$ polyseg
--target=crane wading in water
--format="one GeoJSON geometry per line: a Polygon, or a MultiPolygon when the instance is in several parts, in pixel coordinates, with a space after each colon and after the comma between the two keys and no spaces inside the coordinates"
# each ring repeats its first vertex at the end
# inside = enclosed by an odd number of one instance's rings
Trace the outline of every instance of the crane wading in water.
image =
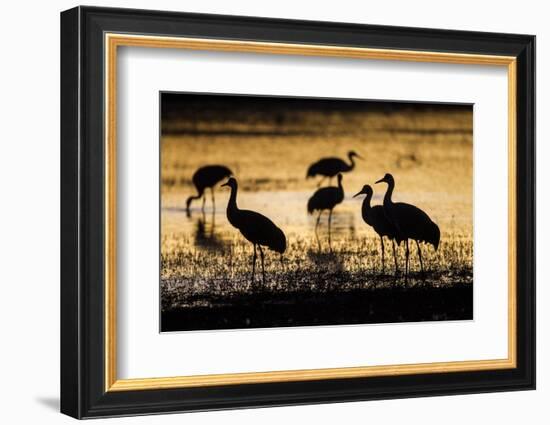
{"type": "Polygon", "coordinates": [[[317,190],[308,201],[307,208],[308,213],[311,214],[315,211],[319,211],[315,227],[315,233],[320,250],[320,243],[317,232],[318,227],[323,210],[329,210],[328,227],[329,247],[331,250],[331,220],[334,207],[343,201],[344,197],[344,192],[342,184],[342,174],[338,174],[337,181],[338,179],[338,187],[325,187],[317,190]]]}
{"type": "Polygon", "coordinates": [[[214,189],[215,185],[224,179],[229,177],[234,174],[228,167],[221,165],[207,165],[196,170],[192,177],[192,181],[197,191],[197,195],[188,197],[186,201],[186,211],[189,212],[192,201],[203,198],[202,209],[203,212],[204,210],[206,199],[204,193],[206,188],[210,187],[213,207],[215,210],[215,204],[214,189]]]}
{"type": "Polygon", "coordinates": [[[320,175],[324,177],[319,181],[318,185],[319,187],[326,177],[329,177],[329,187],[333,177],[340,173],[349,172],[353,170],[355,166],[354,158],[364,159],[354,151],[350,151],[348,154],[350,165],[340,158],[334,157],[323,158],[309,166],[306,176],[306,179],[320,175]]]}
{"type": "Polygon", "coordinates": [[[395,185],[394,179],[392,175],[387,173],[384,177],[375,183],[385,182],[388,186],[384,198],[383,205],[384,211],[389,219],[395,227],[396,233],[396,239],[398,244],[405,240],[406,246],[405,280],[407,279],[409,268],[409,249],[408,240],[411,239],[416,242],[418,255],[422,273],[424,273],[421,250],[419,242],[424,242],[432,245],[437,252],[440,240],[440,230],[436,223],[434,223],[426,213],[414,205],[403,203],[393,203],[392,196],[395,185]]]}
{"type": "Polygon", "coordinates": [[[273,223],[270,219],[259,213],[252,211],[239,209],[237,205],[237,197],[238,185],[235,178],[230,178],[223,186],[227,186],[231,188],[231,193],[227,207],[227,216],[228,220],[233,227],[237,228],[246,239],[253,244],[254,248],[252,267],[252,283],[254,283],[255,269],[257,254],[256,247],[260,250],[263,284],[265,284],[264,253],[261,246],[264,246],[280,254],[281,265],[283,268],[283,254],[286,249],[286,237],[282,230],[273,223]]]}
{"type": "Polygon", "coordinates": [[[366,195],[362,203],[362,217],[365,222],[366,223],[373,228],[380,238],[382,263],[382,273],[384,273],[385,254],[384,253],[384,236],[389,238],[392,244],[395,268],[395,273],[398,274],[398,266],[395,247],[396,230],[393,224],[387,217],[382,206],[381,205],[371,206],[371,201],[373,194],[373,188],[369,185],[364,185],[363,187],[354,197],[361,195],[366,195]]]}

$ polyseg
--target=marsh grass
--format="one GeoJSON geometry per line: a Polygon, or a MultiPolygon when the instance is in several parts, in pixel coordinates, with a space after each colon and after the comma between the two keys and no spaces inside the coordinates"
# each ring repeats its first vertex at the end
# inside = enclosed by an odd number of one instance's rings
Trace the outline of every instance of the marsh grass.
{"type": "Polygon", "coordinates": [[[229,297],[256,292],[273,293],[285,293],[302,292],[321,293],[333,290],[343,291],[389,287],[431,286],[436,287],[472,283],[472,242],[467,238],[454,236],[443,239],[437,252],[430,246],[422,245],[425,274],[421,273],[415,245],[410,243],[411,256],[410,265],[412,272],[411,277],[406,282],[402,274],[405,261],[405,251],[404,244],[397,248],[397,257],[400,270],[396,275],[390,241],[385,241],[386,255],[384,272],[382,272],[379,238],[344,238],[332,243],[332,250],[326,243],[320,252],[317,247],[317,242],[299,237],[290,240],[282,265],[278,254],[267,251],[265,263],[266,283],[262,282],[261,264],[258,257],[254,282],[252,278],[252,248],[250,243],[239,238],[227,243],[220,249],[213,252],[206,252],[200,248],[187,250],[188,242],[182,234],[180,245],[172,246],[170,253],[161,255],[162,310],[200,305],[229,297]]]}

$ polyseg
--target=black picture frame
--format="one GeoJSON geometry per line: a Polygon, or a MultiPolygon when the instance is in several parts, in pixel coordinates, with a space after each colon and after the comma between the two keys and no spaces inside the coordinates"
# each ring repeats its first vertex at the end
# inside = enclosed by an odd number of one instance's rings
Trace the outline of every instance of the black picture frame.
{"type": "Polygon", "coordinates": [[[61,413],[80,418],[304,404],[535,389],[535,37],[528,35],[472,32],[275,19],[88,7],[77,7],[61,13],[61,413]],[[511,369],[287,382],[115,392],[105,392],[104,289],[104,178],[105,174],[104,153],[104,36],[107,32],[304,44],[512,56],[517,59],[517,368],[511,369]]]}

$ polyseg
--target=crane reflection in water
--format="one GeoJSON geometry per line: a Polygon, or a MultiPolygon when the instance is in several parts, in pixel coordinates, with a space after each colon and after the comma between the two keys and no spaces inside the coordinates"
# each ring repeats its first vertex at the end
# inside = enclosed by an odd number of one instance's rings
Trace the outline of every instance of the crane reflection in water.
{"type": "MultiPolygon", "coordinates": [[[[207,214],[203,212],[196,218],[195,223],[196,223],[194,235],[194,240],[195,246],[199,249],[209,251],[219,251],[223,252],[229,245],[228,241],[223,238],[222,234],[216,231],[216,217],[215,210],[213,209],[207,220],[207,214]]],[[[189,219],[193,216],[189,215],[189,219]]]]}

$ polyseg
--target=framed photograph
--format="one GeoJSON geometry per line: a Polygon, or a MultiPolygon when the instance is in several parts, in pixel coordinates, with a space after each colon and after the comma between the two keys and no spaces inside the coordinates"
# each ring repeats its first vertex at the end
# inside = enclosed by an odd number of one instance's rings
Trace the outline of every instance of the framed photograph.
{"type": "Polygon", "coordinates": [[[61,412],[80,418],[531,389],[535,389],[535,243],[534,36],[86,7],[78,7],[61,13],[61,191],[62,195],[61,364],[61,412]]]}

